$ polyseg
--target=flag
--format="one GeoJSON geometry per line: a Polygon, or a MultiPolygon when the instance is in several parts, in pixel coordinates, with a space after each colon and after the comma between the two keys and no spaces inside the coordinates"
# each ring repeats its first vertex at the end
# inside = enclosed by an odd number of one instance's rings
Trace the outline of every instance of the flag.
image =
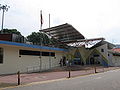
{"type": "Polygon", "coordinates": [[[40,22],[42,28],[43,22],[42,10],[40,12],[40,22]]]}

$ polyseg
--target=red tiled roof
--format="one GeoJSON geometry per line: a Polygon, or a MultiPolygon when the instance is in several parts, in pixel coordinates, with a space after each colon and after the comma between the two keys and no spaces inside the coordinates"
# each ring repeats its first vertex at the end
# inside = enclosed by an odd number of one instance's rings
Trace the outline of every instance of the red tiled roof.
{"type": "Polygon", "coordinates": [[[116,48],[111,50],[114,50],[112,51],[120,52],[120,48],[116,48]]]}

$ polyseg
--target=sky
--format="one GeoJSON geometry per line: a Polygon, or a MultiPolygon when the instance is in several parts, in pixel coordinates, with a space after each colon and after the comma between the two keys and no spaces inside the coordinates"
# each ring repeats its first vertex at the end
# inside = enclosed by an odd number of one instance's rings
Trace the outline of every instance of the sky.
{"type": "MultiPolygon", "coordinates": [[[[72,25],[74,27],[82,34],[88,39],[93,38],[97,38],[102,37],[106,39],[106,41],[108,41],[115,44],[120,44],[120,0],[0,0],[0,4],[5,5],[11,6],[10,7],[8,11],[9,12],[5,12],[4,27],[4,28],[13,29],[13,28],[16,29],[21,32],[23,36],[27,36],[33,32],[38,32],[40,29],[40,10],[42,10],[43,20],[43,26],[42,28],[44,29],[49,27],[49,13],[50,15],[50,20],[51,24],[50,25],[51,27],[59,25],[66,23],[68,23],[72,25]]],[[[2,12],[1,10],[0,13],[0,25],[1,27],[2,12]]]]}

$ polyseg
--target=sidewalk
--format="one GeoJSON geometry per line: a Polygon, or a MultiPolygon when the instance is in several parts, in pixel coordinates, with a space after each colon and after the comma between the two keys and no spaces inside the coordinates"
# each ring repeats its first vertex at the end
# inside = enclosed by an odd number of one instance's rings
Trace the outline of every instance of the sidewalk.
{"type": "MultiPolygon", "coordinates": [[[[50,72],[35,73],[27,74],[22,74],[20,75],[21,79],[21,84],[25,84],[34,82],[38,82],[43,81],[50,80],[63,78],[67,78],[69,74],[68,71],[64,70],[61,70],[57,69],[59,70],[54,70],[50,72]]],[[[0,76],[0,88],[9,86],[13,86],[17,85],[17,75],[9,75],[7,76],[0,76]]],[[[72,68],[73,70],[71,72],[71,77],[81,76],[82,75],[86,75],[90,74],[95,73],[95,71],[94,67],[86,67],[88,66],[84,67],[82,66],[83,68],[82,69],[74,70],[73,66],[72,68]]],[[[106,68],[100,67],[96,67],[97,72],[104,72],[110,70],[119,69],[120,67],[110,67],[106,68]]]]}

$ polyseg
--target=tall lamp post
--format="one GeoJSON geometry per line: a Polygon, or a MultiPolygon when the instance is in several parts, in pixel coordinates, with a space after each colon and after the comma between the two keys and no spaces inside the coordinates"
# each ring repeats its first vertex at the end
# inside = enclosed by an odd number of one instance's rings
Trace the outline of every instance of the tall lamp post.
{"type": "Polygon", "coordinates": [[[3,10],[2,17],[2,21],[1,30],[1,34],[3,34],[3,30],[4,18],[4,12],[9,10],[7,9],[11,7],[6,5],[1,5],[0,3],[0,11],[2,9],[3,10]]]}

